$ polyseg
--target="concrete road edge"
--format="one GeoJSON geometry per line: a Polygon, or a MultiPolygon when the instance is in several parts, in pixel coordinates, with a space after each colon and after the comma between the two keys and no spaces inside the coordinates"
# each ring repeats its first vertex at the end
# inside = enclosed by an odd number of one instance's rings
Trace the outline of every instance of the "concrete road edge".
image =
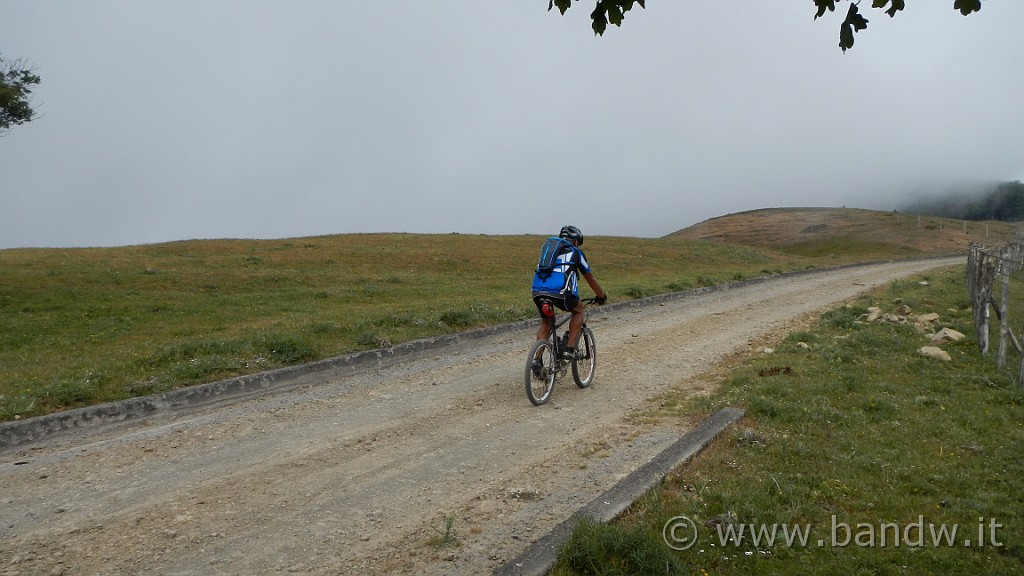
{"type": "Polygon", "coordinates": [[[547,574],[555,564],[560,549],[569,538],[577,522],[584,518],[600,522],[609,522],[618,516],[640,497],[661,483],[672,470],[688,461],[705,448],[724,430],[744,416],[745,411],[739,408],[727,407],[705,420],[651,460],[621,480],[611,488],[596,498],[535,542],[518,557],[507,562],[493,572],[494,576],[539,576],[547,574]]]}

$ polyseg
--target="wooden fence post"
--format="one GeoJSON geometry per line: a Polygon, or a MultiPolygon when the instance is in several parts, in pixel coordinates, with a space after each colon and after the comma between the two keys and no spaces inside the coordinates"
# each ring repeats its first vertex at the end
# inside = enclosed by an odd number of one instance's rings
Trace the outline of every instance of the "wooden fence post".
{"type": "Polygon", "coordinates": [[[990,346],[990,314],[992,306],[998,306],[996,311],[1000,321],[997,365],[999,369],[1005,369],[1007,349],[1011,341],[1021,357],[1018,387],[1024,391],[1024,349],[1018,341],[1010,326],[1009,318],[1010,282],[1012,273],[1024,269],[1024,234],[1018,230],[1012,243],[997,249],[990,249],[972,242],[969,247],[967,273],[968,290],[972,302],[974,322],[979,348],[982,354],[987,354],[990,346]],[[994,282],[997,275],[1000,281],[1000,299],[997,303],[992,295],[994,282]]]}
{"type": "Polygon", "coordinates": [[[1001,259],[997,267],[1001,285],[1001,289],[999,307],[999,318],[1000,322],[998,354],[997,359],[997,366],[1000,370],[1005,368],[1008,343],[1009,323],[1008,312],[1010,272],[1011,266],[1005,259],[1001,259]]]}
{"type": "Polygon", "coordinates": [[[1020,373],[1019,371],[1018,385],[1020,390],[1024,392],[1024,354],[1021,354],[1020,373]]]}
{"type": "Polygon", "coordinates": [[[992,277],[991,262],[982,246],[971,242],[968,258],[968,275],[967,282],[972,304],[974,323],[979,349],[983,355],[988,353],[989,347],[989,303],[991,299],[991,291],[992,277]]]}

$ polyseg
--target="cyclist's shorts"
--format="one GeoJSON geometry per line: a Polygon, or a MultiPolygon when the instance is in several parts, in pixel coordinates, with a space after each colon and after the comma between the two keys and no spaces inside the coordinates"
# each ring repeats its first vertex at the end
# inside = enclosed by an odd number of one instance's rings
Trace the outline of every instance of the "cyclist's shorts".
{"type": "Polygon", "coordinates": [[[538,293],[534,293],[533,299],[540,313],[541,311],[541,301],[545,299],[551,301],[555,306],[564,311],[570,311],[576,307],[579,303],[579,296],[538,293]]]}

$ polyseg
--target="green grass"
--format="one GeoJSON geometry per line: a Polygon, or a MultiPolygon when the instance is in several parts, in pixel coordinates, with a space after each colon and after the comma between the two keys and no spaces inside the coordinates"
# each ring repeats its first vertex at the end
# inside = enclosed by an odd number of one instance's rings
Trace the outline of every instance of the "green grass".
{"type": "MultiPolygon", "coordinates": [[[[710,414],[726,406],[744,407],[748,415],[694,460],[671,474],[660,488],[644,496],[610,526],[582,524],[560,558],[554,575],[585,574],[1016,574],[1024,572],[1024,497],[1020,487],[1024,466],[1019,450],[1024,443],[1024,397],[1016,382],[1019,357],[1010,358],[1012,369],[998,370],[993,355],[982,357],[973,338],[943,346],[954,358],[948,363],[922,358],[917,349],[930,343],[912,325],[859,322],[859,317],[871,305],[891,311],[899,304],[909,305],[915,313],[938,312],[942,324],[973,336],[963,268],[931,274],[926,285],[903,280],[845,307],[826,313],[814,327],[788,335],[771,355],[759,355],[737,366],[712,396],[697,400],[673,399],[677,418],[710,414]],[[754,545],[749,538],[722,542],[707,520],[730,517],[734,531],[740,526],[811,527],[808,544],[754,545]],[[675,516],[691,517],[700,529],[696,546],[677,552],[664,543],[662,528],[675,516]],[[955,545],[932,541],[931,528],[959,526],[955,545]],[[978,546],[979,524],[986,546],[978,546]]],[[[1018,287],[1015,300],[1024,300],[1018,287]]]]}
{"type": "MultiPolygon", "coordinates": [[[[528,293],[541,236],[369,234],[258,241],[238,240],[192,241],[118,248],[0,250],[0,421],[32,416],[74,407],[143,395],[401,342],[533,317],[535,311],[528,293]]],[[[584,246],[598,278],[614,302],[813,265],[813,261],[750,248],[684,240],[591,237],[584,246]]]]}
{"type": "MultiPolygon", "coordinates": [[[[860,238],[852,236],[835,236],[820,240],[796,242],[781,248],[782,252],[799,256],[822,258],[834,258],[854,256],[865,261],[886,259],[892,257],[893,249],[898,247],[891,243],[883,240],[872,240],[860,238]]],[[[903,247],[897,248],[906,256],[922,255],[921,251],[903,247]]]]}

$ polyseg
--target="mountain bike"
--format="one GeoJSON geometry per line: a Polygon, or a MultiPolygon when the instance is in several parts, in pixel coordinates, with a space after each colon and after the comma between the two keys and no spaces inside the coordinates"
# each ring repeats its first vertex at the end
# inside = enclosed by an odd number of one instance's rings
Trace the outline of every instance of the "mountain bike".
{"type": "MultiPolygon", "coordinates": [[[[571,359],[562,358],[562,350],[567,347],[568,335],[568,327],[560,338],[557,331],[571,319],[571,313],[557,321],[553,302],[541,300],[542,321],[550,323],[551,329],[548,339],[537,341],[530,350],[525,369],[525,386],[528,399],[536,406],[544,404],[550,399],[556,381],[564,376],[571,369],[573,379],[579,388],[586,388],[590,386],[595,375],[597,350],[593,332],[587,325],[589,314],[588,306],[584,306],[584,320],[576,347],[576,355],[571,359]]],[[[581,301],[588,305],[598,301],[592,298],[581,301]]]]}

